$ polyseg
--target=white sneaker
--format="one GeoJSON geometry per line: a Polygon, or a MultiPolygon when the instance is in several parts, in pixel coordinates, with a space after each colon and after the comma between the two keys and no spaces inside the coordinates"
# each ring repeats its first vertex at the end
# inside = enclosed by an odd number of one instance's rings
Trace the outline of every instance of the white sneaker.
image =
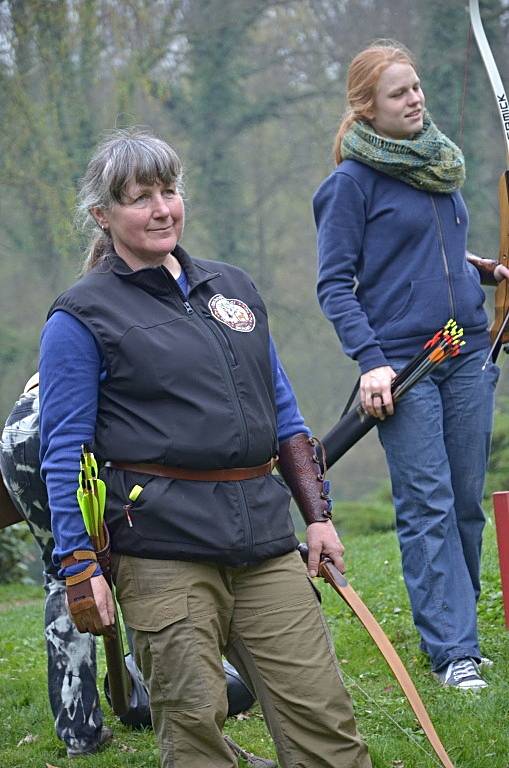
{"type": "Polygon", "coordinates": [[[481,677],[478,665],[470,658],[454,659],[446,668],[445,668],[433,674],[441,681],[444,686],[449,686],[458,688],[462,690],[479,690],[488,686],[487,682],[481,677]]]}

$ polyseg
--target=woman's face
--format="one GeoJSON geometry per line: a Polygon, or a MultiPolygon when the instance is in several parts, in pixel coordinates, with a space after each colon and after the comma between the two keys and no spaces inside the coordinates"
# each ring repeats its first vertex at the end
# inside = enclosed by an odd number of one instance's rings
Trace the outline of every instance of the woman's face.
{"type": "Polygon", "coordinates": [[[383,137],[394,139],[408,139],[422,130],[425,100],[418,76],[411,65],[402,63],[393,63],[382,72],[378,80],[373,111],[367,116],[376,133],[383,137]]]}
{"type": "Polygon", "coordinates": [[[121,203],[115,203],[108,209],[93,209],[92,212],[99,224],[110,231],[116,253],[134,269],[162,264],[167,255],[173,251],[182,234],[184,223],[184,206],[181,195],[177,191],[175,185],[168,185],[158,182],[152,185],[144,185],[132,180],[127,184],[123,194],[121,203]]]}

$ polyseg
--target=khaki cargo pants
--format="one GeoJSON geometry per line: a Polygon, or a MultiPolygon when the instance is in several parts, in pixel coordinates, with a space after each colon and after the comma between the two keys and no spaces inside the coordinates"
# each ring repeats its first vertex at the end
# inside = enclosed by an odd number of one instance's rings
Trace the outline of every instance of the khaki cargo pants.
{"type": "Polygon", "coordinates": [[[355,725],[350,698],[343,685],[317,595],[299,555],[295,552],[266,561],[258,566],[232,568],[192,562],[154,560],[114,555],[114,567],[117,595],[127,624],[133,628],[136,658],[150,693],[152,718],[160,750],[162,768],[236,768],[237,763],[221,736],[227,709],[226,683],[221,658],[223,653],[255,691],[275,743],[281,768],[370,768],[371,762],[355,725]]]}

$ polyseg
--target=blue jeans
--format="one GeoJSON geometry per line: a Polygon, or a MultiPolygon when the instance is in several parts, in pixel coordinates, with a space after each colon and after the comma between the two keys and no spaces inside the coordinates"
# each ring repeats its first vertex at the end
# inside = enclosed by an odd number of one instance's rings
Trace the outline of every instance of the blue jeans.
{"type": "MultiPolygon", "coordinates": [[[[447,360],[404,395],[396,407],[395,415],[378,424],[379,436],[385,451],[390,472],[404,577],[410,600],[415,625],[421,636],[421,647],[429,655],[434,671],[439,670],[455,659],[467,657],[480,658],[477,630],[476,604],[480,591],[480,563],[482,536],[485,520],[481,504],[492,429],[494,392],[499,369],[490,362],[483,372],[481,367],[487,355],[486,349],[447,360]]],[[[400,369],[407,360],[393,359],[389,362],[395,370],[400,369]]]]}

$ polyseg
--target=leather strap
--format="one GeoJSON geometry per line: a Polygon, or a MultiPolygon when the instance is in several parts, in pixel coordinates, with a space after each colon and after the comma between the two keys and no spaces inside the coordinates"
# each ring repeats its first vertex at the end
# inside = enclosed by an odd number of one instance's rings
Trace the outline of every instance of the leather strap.
{"type": "Polygon", "coordinates": [[[106,467],[138,473],[159,476],[174,479],[197,481],[234,481],[245,480],[263,476],[271,473],[277,464],[277,457],[262,465],[244,468],[219,469],[209,470],[198,470],[169,467],[164,465],[145,463],[134,464],[121,462],[109,461],[105,462],[106,467]]]}
{"type": "Polygon", "coordinates": [[[73,575],[66,577],[66,585],[67,587],[76,585],[88,580],[93,576],[96,569],[95,563],[91,563],[90,565],[86,567],[83,571],[73,575]]]}
{"type": "Polygon", "coordinates": [[[61,564],[64,569],[68,567],[76,564],[82,561],[92,561],[97,562],[97,557],[96,552],[92,550],[76,550],[71,554],[62,559],[61,564]]]}

